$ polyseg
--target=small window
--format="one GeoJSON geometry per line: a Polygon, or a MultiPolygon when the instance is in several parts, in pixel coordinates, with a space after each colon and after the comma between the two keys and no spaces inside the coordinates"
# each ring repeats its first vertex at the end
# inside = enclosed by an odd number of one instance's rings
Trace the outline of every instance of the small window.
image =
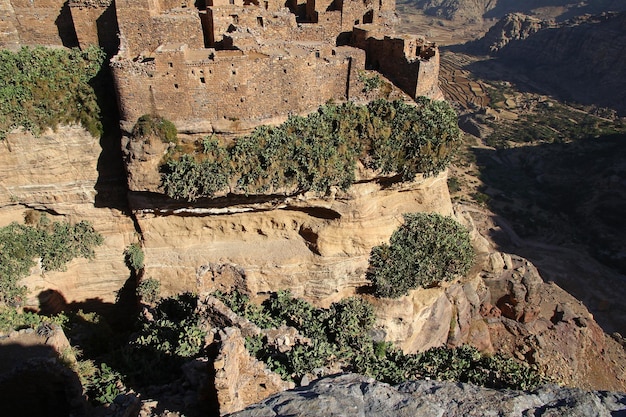
{"type": "Polygon", "coordinates": [[[171,62],[169,62],[168,65],[171,69],[173,67],[173,63],[171,62]]]}
{"type": "Polygon", "coordinates": [[[174,84],[174,88],[177,89],[179,88],[179,85],[178,84],[174,84]]]}
{"type": "Polygon", "coordinates": [[[263,18],[259,16],[257,18],[257,22],[258,26],[263,27],[263,18]]]}
{"type": "Polygon", "coordinates": [[[200,77],[200,82],[203,84],[207,83],[206,82],[204,77],[200,77]]]}

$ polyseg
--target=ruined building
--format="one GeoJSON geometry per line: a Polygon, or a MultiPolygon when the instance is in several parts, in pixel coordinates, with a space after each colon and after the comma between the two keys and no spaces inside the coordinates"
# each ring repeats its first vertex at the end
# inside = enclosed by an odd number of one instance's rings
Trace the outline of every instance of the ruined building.
{"type": "Polygon", "coordinates": [[[408,95],[437,97],[438,52],[435,46],[415,37],[389,35],[395,15],[395,0],[70,0],[0,0],[0,46],[13,48],[26,44],[52,44],[69,46],[99,44],[109,53],[123,122],[132,125],[142,114],[155,113],[171,120],[184,129],[195,131],[210,131],[236,123],[256,124],[289,114],[305,113],[330,100],[341,101],[358,98],[363,89],[363,69],[373,69],[385,76],[408,95]]]}

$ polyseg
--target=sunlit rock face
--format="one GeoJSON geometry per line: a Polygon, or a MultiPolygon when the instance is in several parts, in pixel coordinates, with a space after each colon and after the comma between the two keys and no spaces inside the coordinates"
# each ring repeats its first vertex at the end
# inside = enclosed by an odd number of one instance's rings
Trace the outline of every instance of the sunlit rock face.
{"type": "Polygon", "coordinates": [[[30,209],[47,213],[50,220],[76,223],[82,220],[88,220],[104,238],[103,245],[95,248],[96,255],[93,260],[78,258],[67,264],[67,271],[49,271],[33,270],[31,275],[21,282],[30,288],[30,298],[26,301],[29,307],[38,307],[41,301],[56,311],[68,303],[90,301],[95,304],[115,302],[117,292],[123,287],[130,274],[124,262],[124,249],[136,239],[133,221],[117,207],[123,205],[125,192],[112,186],[98,184],[106,170],[100,165],[116,163],[111,161],[101,160],[102,148],[99,141],[79,126],[60,126],[56,132],[48,131],[37,137],[19,130],[10,133],[0,146],[0,227],[13,221],[24,222],[24,212],[30,209]]]}

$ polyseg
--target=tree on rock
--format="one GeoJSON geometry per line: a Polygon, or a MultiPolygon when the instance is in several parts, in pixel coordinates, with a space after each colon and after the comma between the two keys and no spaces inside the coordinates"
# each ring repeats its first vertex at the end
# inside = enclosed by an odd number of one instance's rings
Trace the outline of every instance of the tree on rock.
{"type": "Polygon", "coordinates": [[[449,281],[468,272],[474,258],[474,251],[471,245],[468,232],[464,227],[451,218],[432,213],[404,214],[405,223],[392,234],[389,245],[385,243],[373,248],[370,255],[370,267],[365,277],[373,283],[376,296],[395,298],[405,295],[412,289],[435,285],[443,281],[449,281]]]}

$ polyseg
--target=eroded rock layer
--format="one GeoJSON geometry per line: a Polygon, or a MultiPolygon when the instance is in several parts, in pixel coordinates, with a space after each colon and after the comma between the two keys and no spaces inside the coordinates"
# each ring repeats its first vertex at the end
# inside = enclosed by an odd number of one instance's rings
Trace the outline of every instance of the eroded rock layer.
{"type": "MultiPolygon", "coordinates": [[[[102,172],[107,170],[98,165],[102,150],[98,140],[92,137],[82,127],[58,127],[57,132],[47,131],[39,137],[19,131],[13,131],[0,145],[0,227],[15,221],[23,223],[25,210],[31,209],[47,213],[53,221],[67,221],[74,224],[84,219],[92,223],[96,231],[104,236],[103,246],[95,248],[95,260],[79,258],[72,261],[67,265],[67,271],[42,271],[34,268],[31,275],[21,282],[30,288],[31,296],[26,304],[37,308],[40,304],[49,305],[51,311],[57,311],[72,302],[113,303],[117,294],[131,274],[124,262],[124,249],[136,239],[132,220],[112,203],[119,203],[119,196],[112,198],[107,193],[111,191],[119,194],[119,190],[96,189],[102,172]]],[[[102,165],[111,161],[100,161],[102,165]]]]}
{"type": "Polygon", "coordinates": [[[364,274],[372,247],[386,241],[401,222],[403,213],[424,211],[452,215],[452,210],[446,182],[446,173],[436,177],[418,180],[414,182],[390,186],[375,180],[366,181],[353,185],[346,193],[338,192],[330,197],[322,198],[309,194],[287,198],[274,197],[258,203],[237,201],[217,207],[159,210],[146,209],[135,212],[144,240],[146,258],[145,275],[160,279],[166,294],[192,290],[200,292],[218,289],[214,273],[207,274],[212,264],[232,264],[241,266],[244,270],[245,289],[256,295],[285,288],[317,304],[325,305],[351,294],[359,287],[365,285],[364,274]]]}

